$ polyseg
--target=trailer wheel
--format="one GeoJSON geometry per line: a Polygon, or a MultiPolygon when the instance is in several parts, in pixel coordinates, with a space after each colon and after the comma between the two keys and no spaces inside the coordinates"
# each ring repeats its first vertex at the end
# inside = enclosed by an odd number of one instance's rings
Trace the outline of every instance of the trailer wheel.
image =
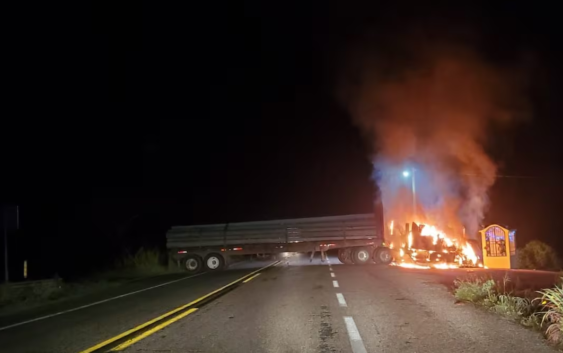
{"type": "Polygon", "coordinates": [[[211,253],[205,257],[204,265],[207,271],[218,271],[223,269],[224,268],[225,262],[223,256],[219,254],[215,253],[211,253]]]}
{"type": "Polygon", "coordinates": [[[353,264],[352,260],[351,259],[351,249],[348,248],[338,249],[338,258],[341,263],[346,264],[353,264]]]}
{"type": "Polygon", "coordinates": [[[202,270],[203,266],[203,263],[201,257],[197,255],[193,254],[194,255],[188,255],[183,261],[184,267],[187,272],[194,274],[198,273],[202,270]]]}
{"type": "Polygon", "coordinates": [[[388,265],[392,262],[393,258],[392,254],[390,249],[385,247],[380,247],[374,250],[373,256],[374,260],[377,264],[381,264],[388,265]]]}
{"type": "Polygon", "coordinates": [[[355,265],[364,265],[369,263],[371,259],[371,252],[368,248],[364,247],[360,247],[355,249],[354,249],[353,253],[352,260],[355,265]]]}

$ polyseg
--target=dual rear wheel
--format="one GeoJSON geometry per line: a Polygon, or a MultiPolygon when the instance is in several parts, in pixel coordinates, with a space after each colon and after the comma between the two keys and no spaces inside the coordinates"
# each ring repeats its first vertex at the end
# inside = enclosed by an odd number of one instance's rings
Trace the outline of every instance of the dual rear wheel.
{"type": "Polygon", "coordinates": [[[190,254],[185,257],[183,261],[184,267],[187,272],[194,274],[198,273],[205,269],[205,270],[210,272],[222,270],[225,266],[225,261],[222,255],[214,253],[210,253],[202,259],[203,258],[196,254],[190,254]]]}
{"type": "Polygon", "coordinates": [[[384,247],[379,247],[374,250],[373,248],[369,247],[355,247],[353,248],[344,248],[339,250],[338,255],[339,260],[343,263],[347,264],[364,265],[373,262],[386,265],[390,264],[392,260],[392,256],[390,250],[384,247]]]}

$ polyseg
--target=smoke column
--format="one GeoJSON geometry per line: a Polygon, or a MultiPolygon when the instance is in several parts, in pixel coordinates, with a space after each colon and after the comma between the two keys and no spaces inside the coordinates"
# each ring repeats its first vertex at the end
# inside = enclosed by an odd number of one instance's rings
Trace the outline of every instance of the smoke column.
{"type": "Polygon", "coordinates": [[[381,65],[381,61],[374,60],[377,64],[369,63],[357,69],[357,77],[343,90],[346,104],[355,122],[373,145],[374,178],[379,186],[386,220],[411,221],[414,217],[417,221],[432,224],[444,229],[452,228],[460,232],[465,227],[467,236],[475,236],[482,222],[488,203],[487,192],[495,181],[497,167],[484,148],[487,138],[495,138],[487,135],[492,123],[507,123],[514,119],[514,103],[519,100],[514,80],[504,72],[488,64],[466,48],[454,48],[449,46],[430,50],[412,51],[408,60],[399,67],[393,64],[381,65]],[[416,211],[413,211],[411,181],[413,168],[416,182],[416,211]],[[408,176],[403,176],[404,169],[410,172],[408,176]]]}

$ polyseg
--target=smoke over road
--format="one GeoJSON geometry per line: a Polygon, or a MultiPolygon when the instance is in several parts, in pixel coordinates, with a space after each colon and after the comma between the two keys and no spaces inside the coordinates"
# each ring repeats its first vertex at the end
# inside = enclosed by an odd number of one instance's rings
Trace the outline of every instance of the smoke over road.
{"type": "Polygon", "coordinates": [[[468,235],[476,235],[488,204],[487,192],[495,181],[497,166],[484,150],[487,139],[496,137],[488,135],[489,128],[494,125],[510,123],[515,117],[515,107],[523,101],[519,96],[516,81],[514,77],[487,63],[467,48],[443,46],[439,48],[410,50],[406,64],[387,63],[383,66],[381,59],[360,67],[355,78],[347,77],[347,84],[344,90],[344,100],[355,122],[373,144],[374,176],[379,187],[386,219],[411,221],[415,211],[417,221],[432,223],[444,229],[451,228],[458,230],[465,228],[468,235]],[[403,176],[405,168],[414,172],[416,184],[416,212],[413,208],[411,185],[412,172],[403,176]]]}

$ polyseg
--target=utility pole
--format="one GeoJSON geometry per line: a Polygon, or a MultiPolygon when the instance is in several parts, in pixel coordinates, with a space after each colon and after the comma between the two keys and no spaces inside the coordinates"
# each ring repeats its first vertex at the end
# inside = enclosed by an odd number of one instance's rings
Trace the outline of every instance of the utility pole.
{"type": "Polygon", "coordinates": [[[412,189],[412,195],[413,215],[413,222],[416,218],[417,211],[416,202],[416,197],[415,178],[415,171],[414,166],[411,171],[412,189]]]}
{"type": "Polygon", "coordinates": [[[2,218],[3,224],[4,246],[4,268],[5,272],[4,273],[5,283],[9,283],[9,279],[8,258],[8,244],[7,223],[6,210],[4,207],[3,212],[3,220],[2,218]]]}

